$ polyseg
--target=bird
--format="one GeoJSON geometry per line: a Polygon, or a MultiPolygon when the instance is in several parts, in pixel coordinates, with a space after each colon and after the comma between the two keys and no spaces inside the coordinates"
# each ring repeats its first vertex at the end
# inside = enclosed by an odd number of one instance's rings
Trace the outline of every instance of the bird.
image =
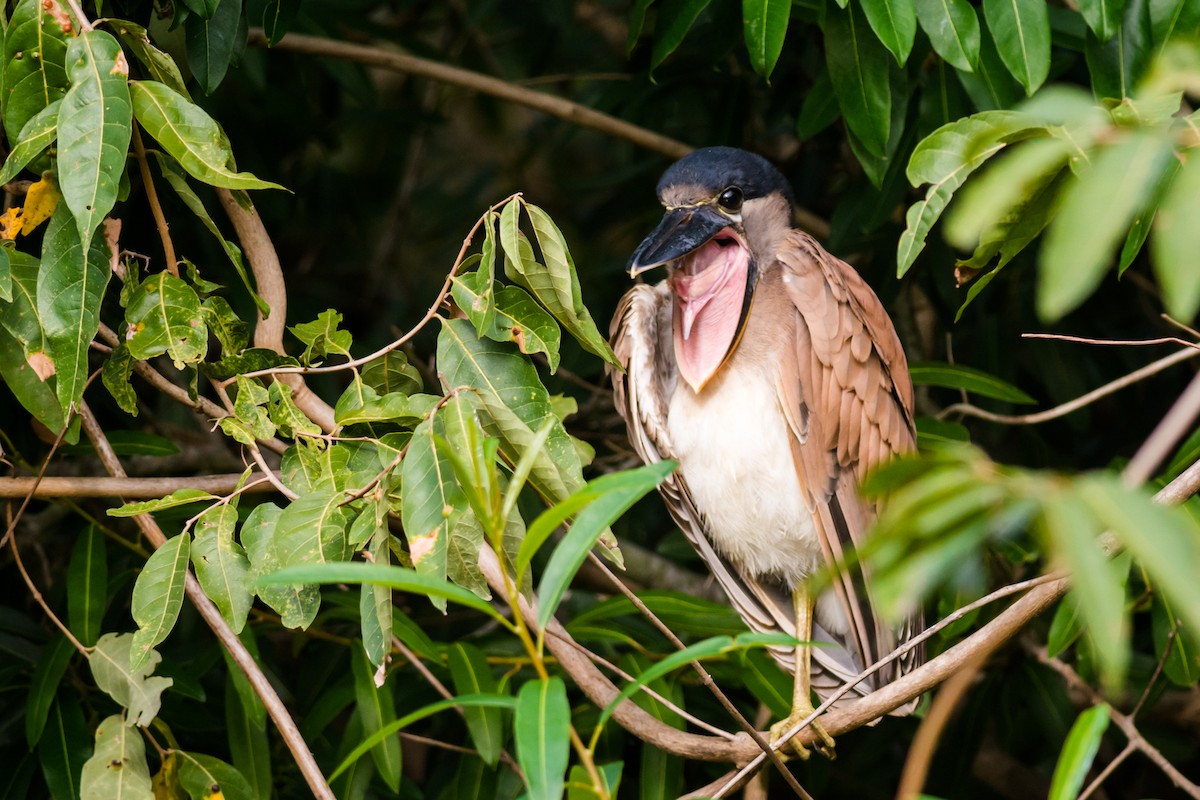
{"type": "MultiPolygon", "coordinates": [[[[667,168],[656,188],[664,218],[634,251],[626,267],[632,279],[656,267],[666,267],[666,278],[655,284],[638,282],[619,301],[609,335],[620,369],[610,370],[615,402],[635,451],[646,464],[673,458],[679,466],[658,488],[670,513],[751,630],[794,635],[798,646],[770,646],[771,655],[794,678],[792,710],[769,731],[775,744],[814,710],[810,692],[823,699],[923,628],[919,611],[895,625],[881,620],[873,599],[868,565],[846,557],[862,545],[878,509],[858,492],[863,476],[876,465],[915,449],[913,390],[902,344],[877,295],[850,265],[828,253],[811,235],[793,228],[794,200],[788,181],[767,159],[734,147],[697,148],[667,168]],[[837,567],[825,583],[814,585],[813,577],[837,567]]],[[[841,702],[867,694],[921,665],[924,651],[917,646],[861,682],[841,702]]],[[[813,725],[818,749],[832,757],[834,742],[818,721],[813,725]]],[[[793,752],[807,759],[809,750],[792,741],[793,752]]],[[[912,713],[915,700],[890,713],[912,713]]]]}

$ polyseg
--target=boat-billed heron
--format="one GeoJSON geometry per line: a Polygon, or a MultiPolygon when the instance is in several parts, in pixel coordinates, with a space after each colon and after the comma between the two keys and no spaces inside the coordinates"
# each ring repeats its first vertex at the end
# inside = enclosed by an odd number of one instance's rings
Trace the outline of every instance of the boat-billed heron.
{"type": "MultiPolygon", "coordinates": [[[[794,634],[798,647],[772,647],[772,656],[794,675],[793,709],[789,717],[771,727],[774,741],[813,711],[810,690],[823,699],[922,628],[919,616],[895,628],[877,618],[867,567],[845,557],[862,543],[877,510],[858,493],[863,473],[893,455],[914,449],[913,394],[905,356],[893,326],[876,295],[851,266],[827,253],[810,235],[792,228],[792,195],[785,178],[763,158],[738,149],[712,146],[687,155],[666,170],[656,189],[666,215],[628,262],[631,276],[665,265],[667,278],[654,285],[636,284],[621,300],[612,325],[613,347],[624,370],[612,374],[616,403],[634,447],[645,462],[676,458],[680,468],[660,486],[669,510],[752,631],[794,634]],[[809,578],[833,564],[838,568],[819,594],[809,590],[809,578]]],[[[924,655],[916,648],[857,685],[854,691],[863,696],[917,666],[924,655]]],[[[816,733],[827,750],[834,743],[817,722],[816,733]]],[[[910,713],[913,703],[891,713],[910,713]]]]}

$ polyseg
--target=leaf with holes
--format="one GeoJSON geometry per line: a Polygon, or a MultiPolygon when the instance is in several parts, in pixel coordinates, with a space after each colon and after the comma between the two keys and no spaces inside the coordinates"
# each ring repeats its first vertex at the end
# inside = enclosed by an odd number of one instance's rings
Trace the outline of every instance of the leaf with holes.
{"type": "Polygon", "coordinates": [[[122,800],[152,800],[154,796],[141,733],[130,729],[121,715],[113,715],[103,720],[96,730],[94,753],[83,766],[80,782],[82,800],[107,800],[115,798],[122,800]]]}
{"type": "Polygon", "coordinates": [[[280,615],[282,624],[287,628],[307,628],[315,618],[320,606],[321,598],[318,587],[313,584],[299,584],[259,583],[262,576],[275,572],[283,566],[277,534],[277,528],[282,509],[271,503],[264,503],[255,507],[242,526],[241,537],[251,568],[250,577],[254,582],[256,592],[263,601],[280,615]]]}
{"type": "Polygon", "coordinates": [[[133,661],[134,634],[108,634],[103,635],[88,656],[91,670],[97,686],[127,710],[127,724],[147,727],[157,714],[161,705],[161,693],[173,684],[172,678],[151,675],[162,657],[154,650],[149,650],[147,654],[139,658],[140,666],[134,666],[133,661]]]}
{"type": "Polygon", "coordinates": [[[4,35],[3,64],[3,128],[10,132],[22,132],[29,121],[44,109],[63,97],[70,85],[65,68],[67,46],[74,32],[69,18],[59,3],[40,0],[20,0],[14,7],[4,35]]]}
{"type": "Polygon", "coordinates": [[[129,327],[125,345],[136,360],[146,360],[167,353],[179,368],[186,364],[202,361],[207,354],[208,342],[208,328],[201,311],[201,302],[194,289],[179,278],[165,271],[149,276],[136,288],[126,304],[126,320],[129,327]]]}
{"type": "Polygon", "coordinates": [[[173,750],[178,759],[179,782],[192,798],[203,798],[203,800],[252,800],[255,796],[244,776],[233,766],[212,756],[191,753],[180,750],[173,750]]]}

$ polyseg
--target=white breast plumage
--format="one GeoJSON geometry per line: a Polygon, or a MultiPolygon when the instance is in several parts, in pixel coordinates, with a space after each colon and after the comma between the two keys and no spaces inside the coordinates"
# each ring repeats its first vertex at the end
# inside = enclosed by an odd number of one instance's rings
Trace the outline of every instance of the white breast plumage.
{"type": "Polygon", "coordinates": [[[707,532],[716,548],[749,574],[779,578],[792,587],[819,567],[823,560],[811,512],[805,507],[789,445],[791,434],[777,404],[773,377],[765,370],[730,360],[718,378],[697,395],[680,381],[670,401],[667,423],[680,470],[705,521],[707,532]]]}

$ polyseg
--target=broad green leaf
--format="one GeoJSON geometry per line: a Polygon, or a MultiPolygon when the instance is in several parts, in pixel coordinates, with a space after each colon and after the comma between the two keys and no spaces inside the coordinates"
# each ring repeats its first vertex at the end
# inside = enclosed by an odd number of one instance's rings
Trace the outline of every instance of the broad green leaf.
{"type": "Polygon", "coordinates": [[[125,343],[131,355],[138,360],[146,360],[167,353],[180,370],[185,364],[202,361],[207,353],[208,343],[208,328],[201,313],[201,302],[194,289],[179,278],[165,271],[147,277],[134,291],[126,306],[126,320],[129,327],[125,343]]]}
{"type": "Polygon", "coordinates": [[[174,753],[178,759],[178,771],[180,783],[191,797],[206,800],[253,800],[254,794],[246,779],[236,768],[212,756],[192,753],[176,749],[174,753]]]}
{"type": "Polygon", "coordinates": [[[37,749],[38,756],[50,795],[56,798],[74,798],[82,796],[81,775],[85,764],[93,753],[93,738],[78,698],[74,696],[65,695],[56,700],[50,710],[45,732],[37,749]]]}
{"type": "Polygon", "coordinates": [[[47,7],[41,0],[20,0],[14,7],[4,35],[3,69],[3,128],[10,132],[22,132],[30,119],[65,95],[69,84],[65,67],[67,44],[74,32],[58,3],[47,7]]]}
{"type": "Polygon", "coordinates": [[[131,138],[132,118],[128,80],[128,65],[117,40],[105,31],[93,30],[84,32],[70,42],[66,55],[67,71],[72,85],[62,99],[57,121],[58,181],[65,202],[75,220],[79,237],[85,244],[91,241],[93,233],[115,204],[131,138]]]}
{"type": "Polygon", "coordinates": [[[674,471],[678,463],[668,460],[626,471],[604,475],[589,482],[576,496],[583,495],[588,498],[587,503],[576,515],[569,531],[556,548],[542,574],[538,589],[538,624],[543,630],[553,615],[564,593],[588,554],[609,525],[674,471]]]}
{"type": "Polygon", "coordinates": [[[408,360],[407,356],[400,350],[393,350],[367,363],[362,369],[361,376],[364,383],[381,395],[392,393],[410,395],[422,391],[423,381],[419,371],[408,360]]]}
{"type": "Polygon", "coordinates": [[[47,228],[43,242],[41,267],[37,281],[37,307],[48,342],[48,352],[54,363],[57,397],[65,413],[80,398],[89,372],[88,357],[89,346],[99,327],[99,310],[111,272],[109,265],[111,249],[98,232],[89,248],[82,245],[69,210],[60,203],[47,228]]]}
{"type": "Polygon", "coordinates": [[[152,78],[184,96],[188,95],[179,67],[171,56],[154,46],[149,37],[148,31],[142,26],[127,20],[109,19],[108,23],[115,31],[128,50],[146,69],[152,78]]]}
{"type": "Polygon", "coordinates": [[[1079,8],[1090,29],[1101,42],[1106,42],[1114,35],[1121,20],[1125,5],[1125,0],[1080,0],[1079,8]]]}
{"type": "Polygon", "coordinates": [[[261,24],[269,46],[274,46],[287,34],[301,7],[302,0],[267,0],[263,5],[261,24]]]}
{"type": "Polygon", "coordinates": [[[113,517],[130,517],[145,513],[150,513],[203,501],[216,500],[216,496],[204,491],[196,489],[180,489],[162,498],[129,503],[114,509],[108,509],[107,514],[113,517]]]}
{"type": "Polygon", "coordinates": [[[1017,104],[1024,95],[1023,88],[1009,72],[999,54],[995,41],[985,25],[979,28],[979,55],[973,72],[957,71],[958,79],[978,110],[982,111],[1008,109],[1017,104]]]}
{"type": "Polygon", "coordinates": [[[1162,53],[1172,38],[1185,36],[1189,33],[1193,35],[1200,29],[1200,6],[1189,0],[1151,0],[1149,7],[1152,29],[1152,37],[1155,44],[1156,55],[1162,53]]]}
{"type": "Polygon", "coordinates": [[[40,378],[33,364],[46,359],[42,352],[31,353],[28,359],[23,352],[22,344],[11,335],[7,329],[0,328],[0,378],[25,409],[50,430],[56,432],[62,429],[64,424],[64,415],[54,391],[54,384],[40,378]]]}
{"type": "Polygon", "coordinates": [[[269,418],[283,436],[293,438],[304,435],[311,436],[318,435],[322,432],[320,426],[310,420],[295,404],[292,398],[292,390],[288,385],[276,380],[269,386],[269,418]]]}
{"type": "Polygon", "coordinates": [[[1195,224],[1195,210],[1200,199],[1200,150],[1191,149],[1185,164],[1167,191],[1154,217],[1151,250],[1154,272],[1163,290],[1164,300],[1168,312],[1178,320],[1189,321],[1194,318],[1200,306],[1200,271],[1195,268],[1194,254],[1200,251],[1200,226],[1195,224]]]}
{"type": "MultiPolygon", "coordinates": [[[[446,576],[455,583],[471,591],[483,599],[490,599],[491,595],[487,582],[479,570],[478,563],[480,548],[488,538],[483,526],[474,513],[465,513],[458,517],[451,529],[447,543],[446,562],[446,576]]],[[[524,531],[523,524],[519,514],[512,514],[507,520],[505,536],[516,536],[519,540],[524,531]]]]}
{"type": "Polygon", "coordinates": [[[59,635],[44,646],[33,673],[25,703],[25,726],[26,742],[31,749],[36,746],[42,737],[57,691],[72,657],[76,652],[72,643],[64,636],[59,635]]]}
{"type": "Polygon", "coordinates": [[[201,18],[210,20],[215,13],[220,4],[221,0],[181,0],[182,4],[201,18]]]}
{"type": "Polygon", "coordinates": [[[1149,66],[1154,48],[1150,7],[1150,0],[1128,0],[1111,36],[1103,42],[1089,30],[1084,51],[1093,90],[1098,98],[1125,98],[1131,96],[1149,66]]]}
{"type": "MultiPolygon", "coordinates": [[[[225,298],[218,296],[211,296],[204,299],[201,305],[201,316],[208,328],[216,337],[220,343],[223,354],[228,355],[242,352],[248,345],[249,325],[236,314],[225,298]]],[[[271,386],[283,386],[287,385],[276,382],[271,386]]]]}
{"type": "Polygon", "coordinates": [[[529,800],[555,800],[562,797],[570,749],[569,738],[571,715],[564,685],[561,678],[554,676],[548,679],[527,681],[521,688],[517,696],[514,717],[514,735],[517,760],[524,774],[529,800]]]}
{"type": "Polygon", "coordinates": [[[914,385],[930,385],[962,390],[983,396],[1018,404],[1031,404],[1037,401],[1018,388],[1000,379],[981,370],[963,365],[934,362],[915,362],[910,365],[910,372],[914,385]]]}
{"type": "Polygon", "coordinates": [[[220,419],[220,426],[227,434],[244,444],[251,445],[257,440],[265,440],[274,436],[276,429],[264,406],[269,400],[269,391],[256,380],[243,377],[239,375],[236,379],[236,391],[233,407],[233,416],[220,419]]]}
{"type": "Polygon", "coordinates": [[[651,74],[681,43],[701,13],[712,0],[664,0],[658,13],[650,67],[651,74]]]}
{"type": "Polygon", "coordinates": [[[905,64],[913,45],[917,23],[914,5],[914,0],[862,0],[862,8],[872,29],[878,38],[893,55],[901,67],[905,64]]]}
{"type": "Polygon", "coordinates": [[[346,529],[349,521],[347,512],[340,504],[346,499],[342,492],[317,491],[300,497],[283,509],[277,521],[274,534],[277,553],[283,566],[335,563],[344,561],[347,556],[346,529]]]}
{"type": "Polygon", "coordinates": [[[140,629],[132,637],[130,668],[137,670],[153,658],[157,657],[153,648],[166,639],[176,623],[183,601],[190,547],[190,536],[185,532],[170,538],[150,556],[135,582],[130,613],[140,629]]]}
{"type": "Polygon", "coordinates": [[[1196,636],[1191,629],[1182,624],[1172,610],[1170,600],[1158,593],[1151,608],[1152,618],[1152,629],[1156,656],[1163,661],[1163,673],[1175,686],[1190,687],[1200,680],[1200,636],[1196,636]]]}
{"type": "Polygon", "coordinates": [[[891,120],[891,99],[887,51],[871,32],[865,18],[855,5],[846,10],[828,8],[823,25],[827,67],[846,123],[869,153],[875,156],[883,156],[889,139],[891,120]]]}
{"type": "Polygon", "coordinates": [[[480,287],[483,278],[478,272],[455,278],[453,289],[454,301],[463,309],[480,334],[499,342],[516,342],[522,353],[531,354],[539,352],[545,353],[552,373],[558,369],[561,332],[553,317],[538,305],[526,291],[517,286],[503,286],[493,293],[490,299],[480,287]],[[489,311],[490,327],[482,311],[485,304],[489,311]]]}
{"type": "MultiPolygon", "coordinates": [[[[459,484],[448,456],[436,447],[435,436],[444,436],[445,428],[439,415],[434,415],[421,423],[415,430],[400,469],[403,488],[401,517],[413,564],[417,572],[434,580],[444,579],[446,575],[447,540],[453,527],[467,508],[467,498],[459,484]]],[[[444,602],[434,599],[435,606],[444,610],[444,602]]]]}
{"type": "Polygon", "coordinates": [[[757,73],[769,80],[782,50],[791,11],[791,0],[743,0],[743,26],[744,36],[751,64],[757,73]]]}
{"type": "Polygon", "coordinates": [[[81,777],[81,800],[154,800],[154,796],[141,733],[128,727],[121,715],[113,715],[102,721],[96,731],[94,753],[83,766],[81,777]]]}
{"type": "Polygon", "coordinates": [[[1033,122],[1022,115],[1005,111],[987,111],[949,123],[934,131],[917,145],[908,163],[907,176],[912,185],[930,184],[924,199],[913,204],[907,212],[907,226],[899,241],[897,256],[898,276],[903,276],[923,249],[929,231],[945,209],[954,193],[973,171],[1006,146],[1007,138],[1033,126],[1033,122]]]}
{"type": "MultiPolygon", "coordinates": [[[[360,588],[360,614],[363,643],[366,654],[371,664],[380,669],[384,667],[391,649],[391,639],[393,627],[393,609],[391,591],[388,587],[364,583],[360,588]]],[[[369,549],[372,564],[388,566],[390,562],[389,532],[385,524],[374,522],[375,529],[369,549]]],[[[369,506],[362,515],[375,517],[375,510],[369,506]]]]}
{"type": "MultiPolygon", "coordinates": [[[[495,694],[497,689],[497,682],[482,651],[469,643],[459,642],[449,646],[446,652],[448,663],[457,695],[495,694]]],[[[483,761],[491,766],[497,765],[504,742],[503,717],[500,708],[477,706],[463,709],[464,716],[472,742],[483,761]]]]}
{"type": "Polygon", "coordinates": [[[184,22],[185,40],[187,51],[187,62],[192,74],[206,95],[211,95],[224,78],[234,57],[244,45],[244,40],[239,37],[239,28],[242,16],[242,0],[220,0],[210,16],[192,15],[184,22]]]}
{"type": "MultiPolygon", "coordinates": [[[[369,736],[378,732],[396,720],[394,701],[390,685],[383,680],[384,674],[382,666],[377,672],[368,659],[362,647],[351,646],[351,655],[357,708],[363,723],[364,733],[369,736]]],[[[402,756],[399,735],[394,735],[385,738],[371,748],[372,759],[384,782],[393,793],[398,791],[400,781],[401,761],[402,756]]]]}
{"type": "Polygon", "coordinates": [[[1011,74],[1023,85],[1027,96],[1031,96],[1044,82],[1049,73],[1050,59],[1050,26],[1044,0],[983,0],[983,9],[986,22],[995,42],[1001,58],[1011,74]]]}
{"type": "Polygon", "coordinates": [[[1054,321],[1075,308],[1094,291],[1112,263],[1115,246],[1125,235],[1133,218],[1165,168],[1170,151],[1159,137],[1148,133],[1137,133],[1122,142],[1103,149],[1076,183],[1065,188],[1060,210],[1049,226],[1041,248],[1037,302],[1039,316],[1054,321]]]}
{"type": "Polygon", "coordinates": [[[1099,704],[1082,712],[1073,725],[1064,744],[1055,768],[1047,800],[1073,800],[1077,797],[1090,770],[1100,745],[1102,737],[1110,722],[1110,707],[1106,704],[1099,704]]]}
{"type": "Polygon", "coordinates": [[[243,525],[240,533],[251,567],[251,576],[254,581],[257,594],[263,601],[280,615],[282,624],[287,628],[307,628],[315,618],[321,603],[319,588],[312,584],[298,584],[266,583],[261,580],[262,576],[275,572],[284,565],[280,556],[277,526],[281,512],[280,508],[269,502],[255,507],[243,525]]]}
{"type": "Polygon", "coordinates": [[[306,348],[301,358],[305,363],[310,363],[319,358],[332,354],[350,357],[350,348],[352,344],[352,335],[347,331],[339,329],[343,315],[332,308],[318,314],[317,319],[312,322],[298,324],[290,328],[294,335],[305,344],[306,348]]]}
{"type": "Polygon", "coordinates": [[[12,279],[11,260],[7,249],[0,248],[0,300],[6,303],[11,303],[13,298],[12,293],[12,279]]]}
{"type": "Polygon", "coordinates": [[[89,655],[91,671],[97,686],[125,708],[127,713],[125,724],[147,727],[157,714],[161,704],[161,693],[173,684],[172,679],[159,676],[151,677],[155,667],[162,658],[155,649],[139,659],[143,664],[139,667],[132,666],[132,657],[135,635],[108,633],[101,637],[89,655]]]}
{"type": "Polygon", "coordinates": [[[216,605],[234,632],[239,633],[245,624],[252,601],[249,585],[251,578],[249,561],[241,544],[234,541],[233,534],[237,518],[237,503],[235,498],[229,502],[215,506],[202,514],[196,523],[191,558],[197,577],[205,593],[216,605]]]}
{"type": "Polygon", "coordinates": [[[228,734],[233,764],[242,775],[251,788],[251,797],[257,800],[270,800],[272,780],[270,742],[267,735],[265,718],[255,722],[252,714],[246,711],[231,677],[226,681],[225,698],[225,728],[228,734]]]}
{"type": "Polygon", "coordinates": [[[948,63],[960,71],[972,73],[978,63],[980,46],[980,27],[974,8],[965,0],[915,0],[915,12],[921,27],[928,36],[935,51],[948,63]]]}
{"type": "Polygon", "coordinates": [[[56,140],[59,108],[61,104],[61,100],[55,100],[26,123],[0,171],[0,184],[9,182],[28,164],[56,140]]]}
{"type": "Polygon", "coordinates": [[[76,637],[84,646],[94,645],[100,635],[100,629],[107,602],[108,580],[105,539],[95,525],[88,525],[82,530],[73,549],[67,572],[68,616],[69,626],[76,637]]]}
{"type": "MultiPolygon", "coordinates": [[[[217,124],[205,111],[165,84],[153,81],[133,81],[131,85],[133,109],[138,121],[145,129],[190,175],[209,185],[232,189],[283,189],[281,185],[261,180],[249,173],[231,171],[229,164],[232,157],[228,141],[217,124]]],[[[227,3],[237,0],[223,0],[227,3]]]]}
{"type": "Polygon", "coordinates": [[[359,375],[355,377],[335,406],[334,420],[340,426],[377,422],[398,422],[406,425],[412,425],[429,416],[441,400],[436,396],[424,394],[406,395],[399,392],[392,392],[381,396],[372,387],[365,385],[359,375]]]}
{"type": "Polygon", "coordinates": [[[339,765],[328,777],[331,781],[339,776],[372,748],[387,738],[394,736],[406,727],[439,712],[457,707],[466,708],[479,706],[512,709],[515,705],[513,697],[498,695],[465,695],[435,702],[396,720],[366,738],[347,754],[339,765]]]}

